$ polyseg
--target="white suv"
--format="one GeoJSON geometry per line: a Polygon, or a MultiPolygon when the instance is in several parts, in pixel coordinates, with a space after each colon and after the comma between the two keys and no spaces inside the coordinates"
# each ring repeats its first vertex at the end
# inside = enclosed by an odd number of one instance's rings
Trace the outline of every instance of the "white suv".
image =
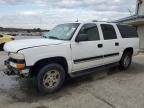
{"type": "Polygon", "coordinates": [[[18,75],[22,77],[36,77],[37,87],[41,92],[47,93],[51,93],[57,91],[61,87],[65,80],[66,76],[74,77],[87,74],[93,72],[94,72],[98,69],[102,69],[104,67],[109,67],[119,63],[121,69],[125,70],[129,68],[133,55],[137,55],[139,50],[139,39],[136,30],[136,28],[131,26],[112,23],[100,22],[90,22],[86,23],[71,23],[61,24],[57,26],[49,32],[47,34],[44,38],[38,39],[17,40],[12,42],[7,43],[4,47],[5,51],[8,52],[9,58],[4,62],[7,67],[5,73],[9,75],[18,75]]]}

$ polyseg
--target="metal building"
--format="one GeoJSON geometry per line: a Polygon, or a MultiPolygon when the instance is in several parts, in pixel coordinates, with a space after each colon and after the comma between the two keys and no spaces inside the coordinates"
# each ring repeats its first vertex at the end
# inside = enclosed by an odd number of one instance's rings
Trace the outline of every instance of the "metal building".
{"type": "Polygon", "coordinates": [[[138,35],[139,33],[140,42],[140,46],[141,50],[143,50],[144,52],[144,0],[137,0],[136,9],[136,11],[134,15],[128,17],[115,21],[116,22],[121,23],[125,23],[133,25],[137,27],[138,35]]]}

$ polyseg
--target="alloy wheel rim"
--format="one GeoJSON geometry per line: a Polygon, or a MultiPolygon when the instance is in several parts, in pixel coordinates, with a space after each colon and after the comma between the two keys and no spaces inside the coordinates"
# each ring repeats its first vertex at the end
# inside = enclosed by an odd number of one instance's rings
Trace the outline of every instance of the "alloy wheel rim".
{"type": "Polygon", "coordinates": [[[54,88],[59,84],[60,80],[60,75],[59,71],[55,70],[51,70],[47,72],[46,73],[43,78],[43,84],[45,88],[52,88],[50,89],[54,88]]]}

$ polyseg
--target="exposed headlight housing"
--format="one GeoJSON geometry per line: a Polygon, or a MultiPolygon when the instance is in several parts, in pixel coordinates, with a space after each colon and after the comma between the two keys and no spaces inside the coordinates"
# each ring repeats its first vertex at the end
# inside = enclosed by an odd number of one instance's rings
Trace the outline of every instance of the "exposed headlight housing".
{"type": "Polygon", "coordinates": [[[9,62],[10,66],[11,66],[18,69],[24,69],[26,65],[25,64],[25,60],[23,59],[25,59],[23,54],[15,53],[9,53],[9,57],[12,59],[16,60],[17,61],[10,60],[9,62]]]}
{"type": "Polygon", "coordinates": [[[11,66],[18,69],[24,69],[25,67],[25,63],[17,63],[11,62],[9,63],[10,65],[11,66]]]}
{"type": "Polygon", "coordinates": [[[21,60],[25,59],[23,54],[15,53],[9,53],[9,57],[17,60],[21,60]]]}

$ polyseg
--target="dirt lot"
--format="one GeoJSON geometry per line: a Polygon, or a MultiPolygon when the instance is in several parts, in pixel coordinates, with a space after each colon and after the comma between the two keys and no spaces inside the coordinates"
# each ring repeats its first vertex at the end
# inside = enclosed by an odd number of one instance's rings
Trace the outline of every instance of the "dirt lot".
{"type": "Polygon", "coordinates": [[[133,62],[131,68],[127,71],[121,71],[116,68],[117,69],[112,69],[101,72],[85,77],[81,77],[70,80],[65,83],[63,88],[58,92],[54,94],[50,94],[45,96],[40,96],[36,90],[34,88],[34,84],[33,86],[32,80],[20,79],[19,78],[15,76],[11,77],[4,75],[2,71],[4,68],[3,61],[7,58],[7,54],[3,52],[0,52],[0,108],[144,108],[144,55],[140,55],[136,57],[134,57],[133,62]]]}

